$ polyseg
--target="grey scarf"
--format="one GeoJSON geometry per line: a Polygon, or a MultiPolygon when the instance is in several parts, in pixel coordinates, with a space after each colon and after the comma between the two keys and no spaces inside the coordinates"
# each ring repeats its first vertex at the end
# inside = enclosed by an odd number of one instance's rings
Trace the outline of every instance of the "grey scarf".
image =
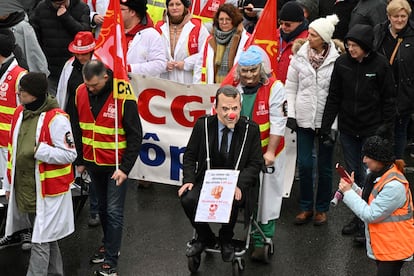
{"type": "Polygon", "coordinates": [[[232,30],[225,32],[220,30],[216,28],[214,30],[214,35],[216,40],[218,44],[225,45],[229,44],[230,41],[234,34],[236,30],[236,28],[233,28],[232,30]]]}

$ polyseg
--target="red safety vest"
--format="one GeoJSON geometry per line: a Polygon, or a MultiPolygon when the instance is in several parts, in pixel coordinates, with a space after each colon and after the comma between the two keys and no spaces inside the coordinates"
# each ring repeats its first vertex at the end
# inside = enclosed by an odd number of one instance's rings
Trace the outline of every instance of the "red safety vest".
{"type": "MultiPolygon", "coordinates": [[[[269,84],[263,86],[259,88],[257,92],[252,114],[252,120],[259,125],[261,142],[262,149],[263,155],[267,151],[267,147],[269,143],[270,129],[270,118],[269,99],[271,92],[271,87],[277,82],[272,78],[269,79],[269,84]]],[[[284,137],[282,137],[277,148],[276,147],[275,154],[276,156],[283,150],[284,146],[284,137]]]]}
{"type": "Polygon", "coordinates": [[[190,11],[192,11],[194,17],[199,18],[204,23],[213,21],[213,18],[220,5],[224,4],[226,0],[208,0],[202,9],[201,10],[201,5],[200,0],[196,0],[194,4],[194,7],[190,7],[190,11]]]}
{"type": "MultiPolygon", "coordinates": [[[[188,54],[189,56],[198,53],[199,43],[199,35],[202,23],[200,19],[194,18],[193,17],[190,21],[195,25],[191,30],[187,38],[187,44],[188,54]]],[[[164,21],[158,21],[156,25],[155,24],[155,29],[162,35],[162,31],[161,26],[162,26],[167,23],[164,21]]]]}
{"type": "MultiPolygon", "coordinates": [[[[66,192],[69,190],[70,184],[74,182],[74,176],[72,164],[51,164],[40,161],[38,161],[41,185],[41,193],[42,197],[49,196],[56,196],[66,192]]],[[[39,136],[39,143],[46,143],[49,145],[53,145],[50,133],[50,124],[55,117],[59,114],[69,117],[62,109],[55,108],[46,112],[39,136]]],[[[23,111],[23,106],[19,105],[14,113],[13,118],[9,143],[9,153],[7,175],[10,184],[11,182],[11,176],[13,160],[13,139],[16,123],[20,115],[23,111]]]]}
{"type": "MultiPolygon", "coordinates": [[[[98,165],[107,166],[116,166],[116,149],[115,136],[116,132],[115,125],[115,101],[111,92],[96,119],[94,117],[90,109],[90,105],[87,88],[84,83],[78,87],[76,94],[76,105],[78,110],[79,120],[79,124],[82,131],[83,157],[85,161],[93,162],[98,165]]],[[[125,133],[122,122],[125,100],[118,99],[118,165],[127,145],[125,133]]]]}
{"type": "Polygon", "coordinates": [[[0,85],[0,147],[7,147],[7,144],[11,127],[11,122],[14,113],[17,106],[16,95],[18,88],[18,84],[20,79],[27,71],[19,66],[16,61],[15,65],[11,64],[13,67],[5,77],[4,75],[4,81],[0,85]]]}
{"type": "Polygon", "coordinates": [[[414,244],[413,207],[412,198],[408,182],[404,175],[394,166],[386,172],[375,185],[369,197],[368,204],[372,202],[381,191],[386,184],[393,180],[396,180],[400,182],[405,186],[406,202],[402,207],[397,209],[387,218],[377,223],[369,223],[368,228],[370,236],[371,248],[376,259],[382,261],[392,261],[403,260],[413,255],[414,251],[414,244]]]}

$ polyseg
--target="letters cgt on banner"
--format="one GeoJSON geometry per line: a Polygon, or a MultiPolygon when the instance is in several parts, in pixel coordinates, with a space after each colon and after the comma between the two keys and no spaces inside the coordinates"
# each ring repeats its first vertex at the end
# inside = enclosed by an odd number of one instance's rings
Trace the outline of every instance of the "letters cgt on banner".
{"type": "Polygon", "coordinates": [[[188,85],[157,78],[147,77],[131,74],[131,83],[138,99],[138,108],[141,120],[144,135],[139,157],[134,167],[129,175],[130,178],[168,184],[181,185],[182,169],[182,158],[195,121],[201,116],[210,113],[211,107],[219,85],[188,85]]]}

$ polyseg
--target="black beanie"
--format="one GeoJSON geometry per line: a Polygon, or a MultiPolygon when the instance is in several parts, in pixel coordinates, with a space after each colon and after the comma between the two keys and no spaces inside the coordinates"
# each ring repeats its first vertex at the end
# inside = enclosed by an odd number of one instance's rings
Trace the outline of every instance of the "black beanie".
{"type": "Polygon", "coordinates": [[[304,21],[304,13],[302,7],[295,1],[292,1],[285,3],[282,7],[279,14],[279,19],[285,21],[297,22],[301,22],[304,21]]]}
{"type": "Polygon", "coordinates": [[[4,57],[9,57],[13,51],[14,48],[16,43],[14,35],[12,31],[8,29],[0,29],[0,55],[4,57]]]}
{"type": "Polygon", "coordinates": [[[372,136],[367,139],[362,148],[362,152],[363,156],[366,156],[377,161],[385,163],[390,163],[394,162],[395,158],[393,151],[393,147],[389,140],[381,137],[379,136],[372,136]]]}
{"type": "Polygon", "coordinates": [[[48,83],[46,75],[44,73],[36,72],[29,72],[22,77],[19,83],[20,89],[21,90],[28,93],[33,96],[40,98],[45,96],[47,92],[48,88],[48,83]]]}
{"type": "Polygon", "coordinates": [[[147,9],[147,0],[120,0],[120,4],[124,5],[128,7],[136,12],[140,18],[145,18],[146,13],[147,9]]]}
{"type": "MultiPolygon", "coordinates": [[[[191,0],[180,0],[185,7],[188,8],[191,6],[191,0]]],[[[168,8],[168,5],[171,0],[166,0],[166,5],[168,8]]]]}

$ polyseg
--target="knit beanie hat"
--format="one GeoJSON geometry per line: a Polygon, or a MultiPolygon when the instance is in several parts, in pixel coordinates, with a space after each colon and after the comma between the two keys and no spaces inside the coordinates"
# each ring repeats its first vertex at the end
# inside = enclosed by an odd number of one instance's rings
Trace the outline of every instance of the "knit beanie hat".
{"type": "Polygon", "coordinates": [[[141,18],[145,17],[145,16],[147,9],[147,0],[120,0],[120,4],[124,5],[135,11],[138,15],[141,18]]]}
{"type": "Polygon", "coordinates": [[[19,82],[20,90],[29,93],[29,94],[38,98],[44,97],[47,93],[48,87],[48,83],[46,75],[44,73],[36,72],[29,72],[23,76],[19,82]]]}
{"type": "Polygon", "coordinates": [[[314,20],[311,24],[310,22],[309,28],[311,28],[316,31],[323,40],[328,43],[331,39],[334,31],[335,29],[335,24],[336,26],[339,21],[339,17],[338,19],[337,15],[333,14],[334,15],[330,15],[325,18],[321,18],[314,20]]]}
{"type": "Polygon", "coordinates": [[[15,49],[15,44],[16,44],[14,35],[12,31],[8,29],[0,29],[0,55],[4,57],[9,57],[13,51],[14,47],[15,49]]]}
{"type": "MultiPolygon", "coordinates": [[[[180,0],[185,7],[188,8],[191,6],[191,0],[180,0]]],[[[168,8],[169,3],[171,0],[166,0],[166,5],[168,8]]]]}
{"type": "Polygon", "coordinates": [[[393,151],[393,147],[389,140],[381,137],[379,136],[373,136],[368,138],[362,148],[362,152],[363,156],[366,156],[377,161],[385,163],[389,163],[394,162],[395,158],[393,151]]]}
{"type": "Polygon", "coordinates": [[[285,3],[282,7],[279,14],[279,19],[285,21],[297,22],[301,22],[304,21],[304,13],[302,8],[298,3],[294,1],[290,1],[290,2],[285,3]]]}

